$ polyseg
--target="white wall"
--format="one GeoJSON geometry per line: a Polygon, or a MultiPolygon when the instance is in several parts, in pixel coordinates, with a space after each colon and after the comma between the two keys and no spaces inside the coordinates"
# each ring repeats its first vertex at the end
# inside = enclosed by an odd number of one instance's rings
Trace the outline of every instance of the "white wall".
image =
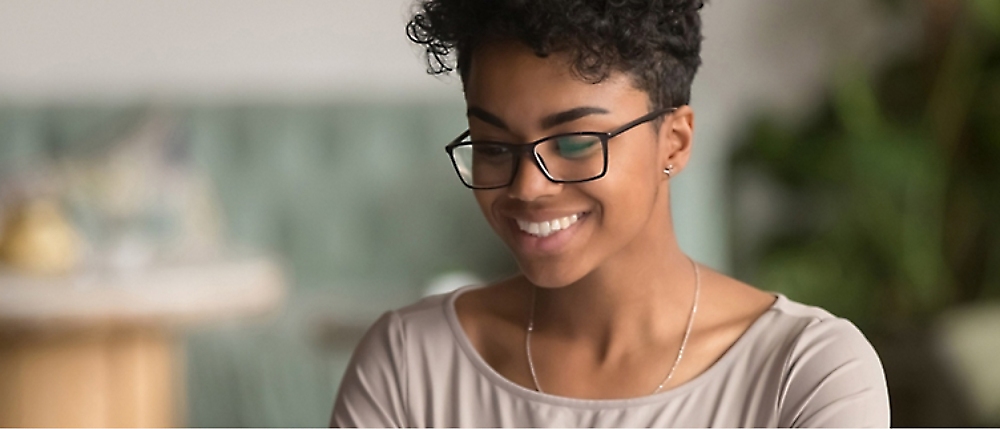
{"type": "Polygon", "coordinates": [[[331,96],[428,97],[459,99],[460,89],[458,84],[444,85],[423,73],[423,64],[406,39],[404,28],[409,7],[407,1],[391,0],[0,0],[0,99],[57,100],[143,98],[326,98],[331,96]]]}
{"type": "MultiPolygon", "coordinates": [[[[0,0],[0,103],[72,103],[108,100],[162,100],[328,99],[437,100],[461,102],[460,83],[454,78],[433,79],[424,74],[424,63],[403,33],[411,0],[0,0]]],[[[908,39],[905,25],[889,22],[866,0],[714,0],[704,9],[704,65],[695,83],[693,105],[697,113],[696,153],[693,163],[677,182],[674,206],[682,245],[699,260],[725,270],[727,263],[726,200],[723,181],[729,146],[749,112],[770,106],[793,116],[813,103],[835,65],[844,59],[871,64],[887,47],[908,39]]]]}

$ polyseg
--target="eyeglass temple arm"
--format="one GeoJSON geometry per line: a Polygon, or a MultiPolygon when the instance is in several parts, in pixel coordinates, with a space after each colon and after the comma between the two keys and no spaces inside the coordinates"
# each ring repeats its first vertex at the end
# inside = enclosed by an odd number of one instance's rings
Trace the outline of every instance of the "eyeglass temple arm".
{"type": "Polygon", "coordinates": [[[613,137],[639,125],[652,120],[660,116],[677,111],[677,106],[653,111],[633,121],[623,125],[617,129],[609,133],[609,137],[613,137]]]}

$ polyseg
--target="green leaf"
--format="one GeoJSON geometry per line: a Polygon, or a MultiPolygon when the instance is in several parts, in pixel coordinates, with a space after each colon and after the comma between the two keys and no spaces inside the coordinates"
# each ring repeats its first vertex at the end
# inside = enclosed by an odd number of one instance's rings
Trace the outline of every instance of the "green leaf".
{"type": "Polygon", "coordinates": [[[838,243],[825,240],[812,242],[797,246],[791,246],[771,252],[761,263],[758,286],[784,294],[794,300],[812,305],[819,305],[839,316],[847,318],[860,326],[869,325],[872,321],[878,287],[870,278],[865,277],[863,270],[859,271],[855,261],[848,261],[844,258],[850,254],[838,243]]]}
{"type": "Polygon", "coordinates": [[[878,101],[874,91],[867,79],[864,70],[859,66],[841,68],[837,75],[834,97],[837,114],[850,136],[858,138],[871,138],[882,129],[883,119],[878,101]]]}
{"type": "Polygon", "coordinates": [[[978,22],[995,36],[1000,35],[1000,1],[994,0],[972,0],[968,3],[974,19],[978,22]]]}

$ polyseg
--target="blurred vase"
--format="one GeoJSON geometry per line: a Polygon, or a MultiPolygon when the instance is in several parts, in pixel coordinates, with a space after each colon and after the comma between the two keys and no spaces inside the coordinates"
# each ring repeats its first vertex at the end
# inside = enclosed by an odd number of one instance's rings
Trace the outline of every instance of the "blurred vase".
{"type": "Polygon", "coordinates": [[[17,270],[27,274],[46,275],[55,275],[64,274],[76,267],[80,259],[81,249],[81,240],[62,210],[56,202],[48,199],[41,199],[27,202],[14,209],[3,229],[3,241],[0,245],[0,260],[17,270]]]}

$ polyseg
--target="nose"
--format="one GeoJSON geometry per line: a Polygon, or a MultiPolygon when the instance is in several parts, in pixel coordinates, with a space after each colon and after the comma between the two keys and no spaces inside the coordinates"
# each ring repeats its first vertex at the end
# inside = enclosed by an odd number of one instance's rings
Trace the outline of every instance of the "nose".
{"type": "Polygon", "coordinates": [[[519,164],[512,182],[508,189],[508,195],[512,198],[524,201],[533,201],[542,197],[552,195],[559,192],[561,188],[561,184],[550,181],[542,171],[542,167],[531,152],[523,154],[518,162],[519,164]]]}

